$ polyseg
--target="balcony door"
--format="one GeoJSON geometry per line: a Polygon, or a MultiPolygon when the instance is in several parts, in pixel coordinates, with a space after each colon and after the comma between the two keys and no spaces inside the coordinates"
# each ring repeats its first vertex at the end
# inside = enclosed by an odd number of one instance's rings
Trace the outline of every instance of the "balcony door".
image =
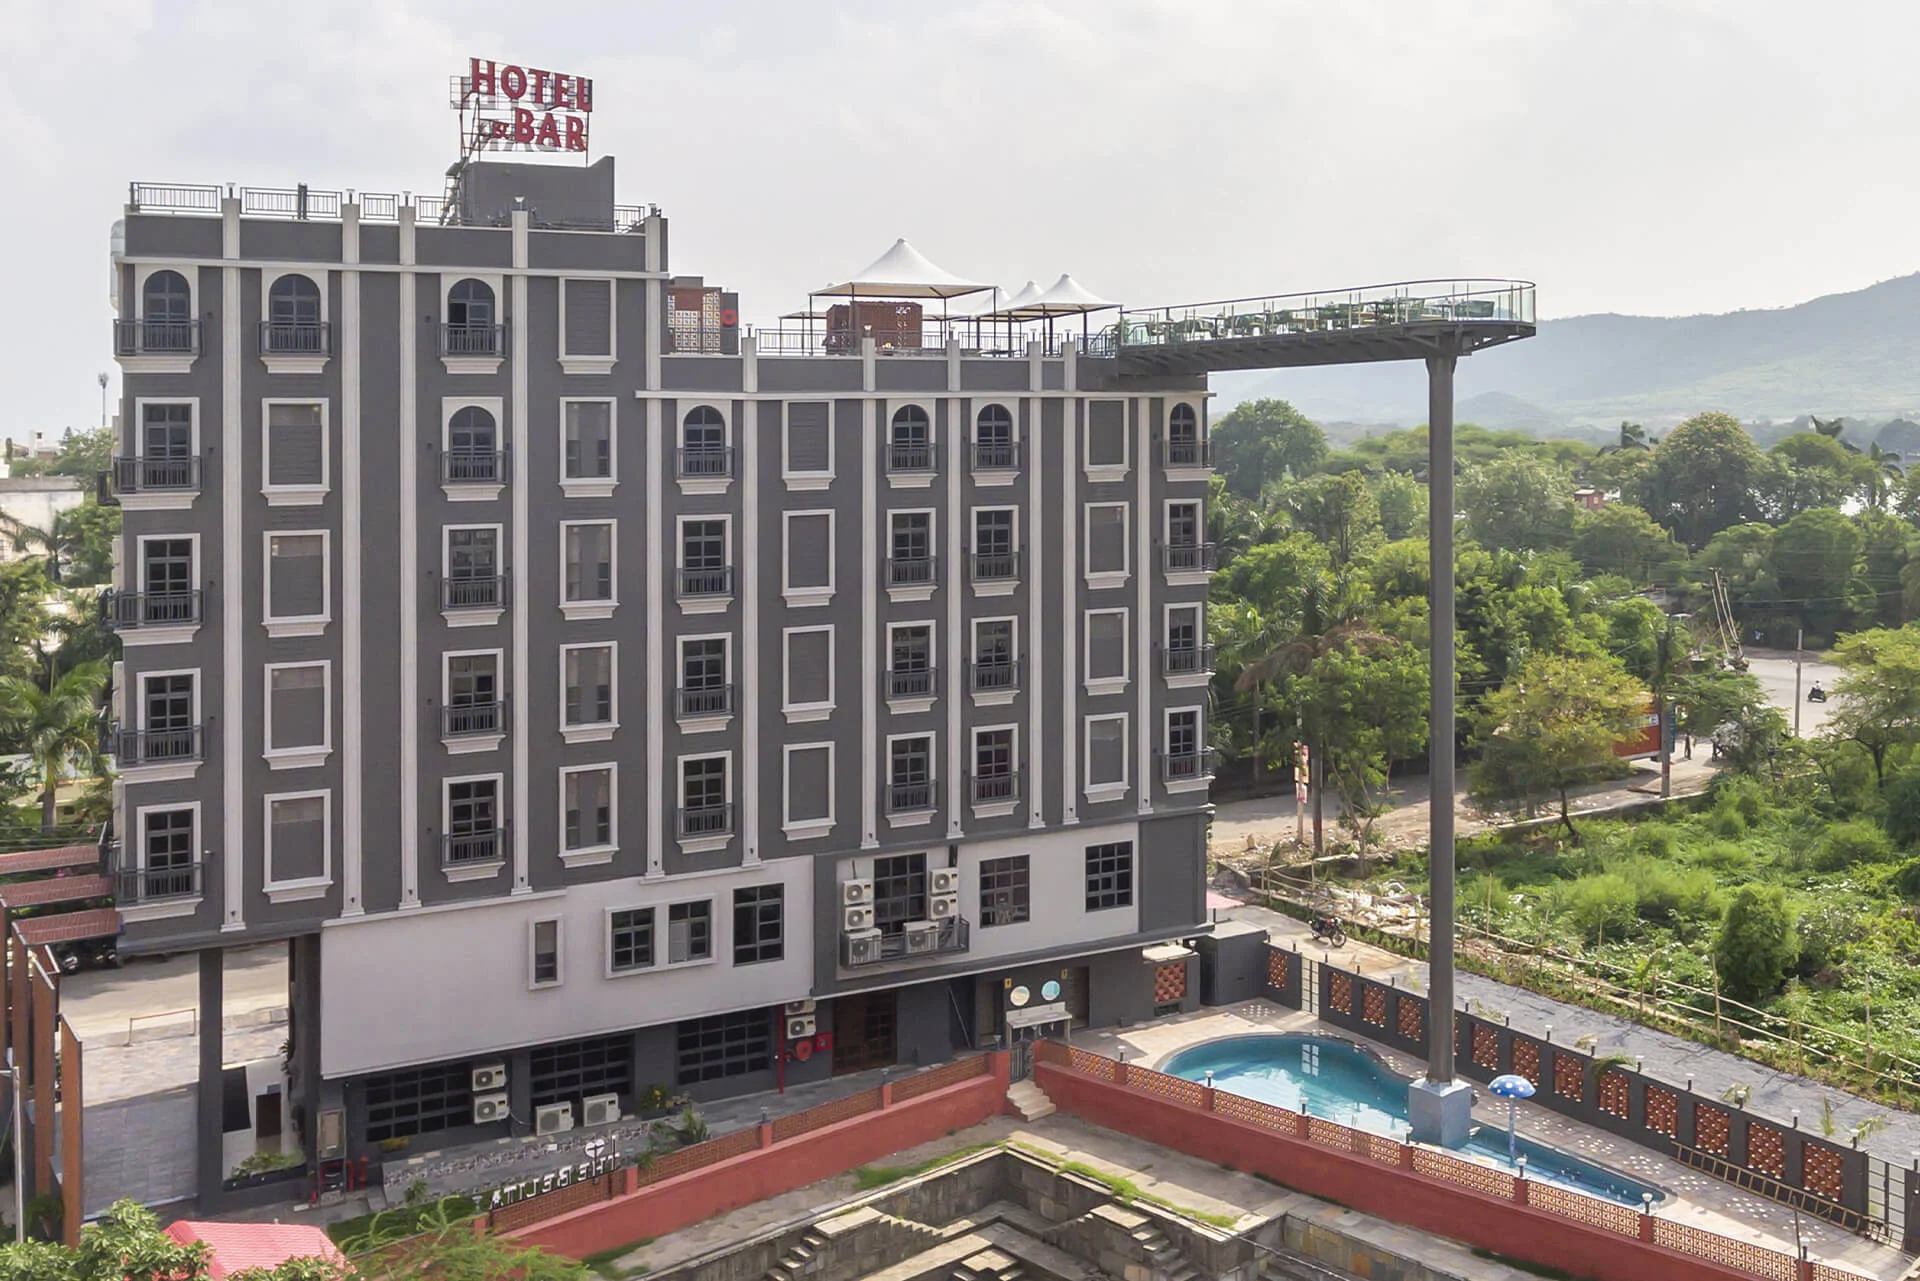
{"type": "Polygon", "coordinates": [[[894,1065],[897,1060],[897,989],[834,998],[833,1007],[834,1047],[833,1070],[835,1076],[894,1065]]]}

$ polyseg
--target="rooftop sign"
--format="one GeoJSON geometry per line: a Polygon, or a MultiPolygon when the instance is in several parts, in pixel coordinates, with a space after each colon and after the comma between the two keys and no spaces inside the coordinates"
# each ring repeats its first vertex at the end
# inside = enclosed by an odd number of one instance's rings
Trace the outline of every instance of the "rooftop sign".
{"type": "Polygon", "coordinates": [[[588,125],[592,107],[592,81],[586,77],[472,57],[468,74],[454,79],[451,106],[462,114],[463,151],[506,150],[584,153],[588,152],[588,125]]]}

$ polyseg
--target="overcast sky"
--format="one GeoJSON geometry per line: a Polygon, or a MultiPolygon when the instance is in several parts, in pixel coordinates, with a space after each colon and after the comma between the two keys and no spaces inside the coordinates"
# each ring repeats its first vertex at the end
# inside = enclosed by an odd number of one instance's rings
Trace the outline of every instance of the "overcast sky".
{"type": "Polygon", "coordinates": [[[857,270],[902,234],[949,271],[1012,285],[1069,271],[1100,294],[1144,305],[1442,275],[1521,276],[1537,280],[1543,317],[1599,311],[1668,314],[1777,306],[1915,271],[1920,79],[1911,74],[1920,10],[1911,0],[1464,0],[993,0],[939,4],[744,0],[722,5],[631,0],[379,0],[7,0],[0,50],[0,212],[10,304],[0,311],[1,432],[16,437],[98,419],[97,371],[109,370],[108,237],[130,179],[437,193],[457,143],[446,83],[471,54],[587,75],[595,79],[594,152],[617,155],[621,201],[659,203],[673,222],[673,268],[739,289],[747,321],[769,321],[816,285],[857,270]]]}

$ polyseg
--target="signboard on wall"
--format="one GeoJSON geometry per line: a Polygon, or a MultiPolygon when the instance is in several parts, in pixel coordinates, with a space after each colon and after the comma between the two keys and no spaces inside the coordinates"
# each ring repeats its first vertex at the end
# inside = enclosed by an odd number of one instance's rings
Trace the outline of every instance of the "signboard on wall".
{"type": "Polygon", "coordinates": [[[1006,1025],[1011,1028],[1023,1028],[1065,1022],[1070,1018],[1064,1001],[1007,1010],[1005,1018],[1006,1025]]]}
{"type": "Polygon", "coordinates": [[[449,104],[461,114],[464,152],[513,150],[550,153],[577,153],[584,158],[589,148],[589,123],[593,105],[593,82],[588,77],[471,57],[468,74],[453,78],[449,104]]]}
{"type": "Polygon", "coordinates": [[[539,1175],[497,1186],[474,1197],[475,1201],[487,1210],[497,1209],[601,1177],[618,1166],[620,1161],[616,1143],[611,1139],[594,1139],[582,1146],[582,1160],[539,1175]]]}

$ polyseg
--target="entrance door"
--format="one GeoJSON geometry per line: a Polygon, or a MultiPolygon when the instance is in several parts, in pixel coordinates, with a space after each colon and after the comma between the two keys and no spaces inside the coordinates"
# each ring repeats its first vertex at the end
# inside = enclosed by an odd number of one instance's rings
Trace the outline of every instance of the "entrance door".
{"type": "Polygon", "coordinates": [[[1064,987],[1064,998],[1071,1021],[1071,1027],[1076,1029],[1087,1027],[1090,1017],[1090,968],[1085,966],[1069,967],[1065,972],[1064,987]]]}
{"type": "Polygon", "coordinates": [[[889,990],[839,997],[834,1000],[834,1075],[841,1075],[873,1068],[892,1066],[897,1060],[896,1034],[898,991],[889,990]]]}

